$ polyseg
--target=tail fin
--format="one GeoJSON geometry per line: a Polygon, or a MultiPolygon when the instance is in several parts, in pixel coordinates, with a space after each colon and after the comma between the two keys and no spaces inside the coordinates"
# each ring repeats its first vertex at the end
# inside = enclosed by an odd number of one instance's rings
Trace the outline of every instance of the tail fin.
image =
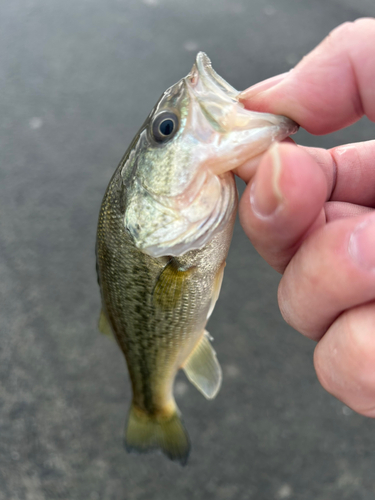
{"type": "Polygon", "coordinates": [[[154,416],[150,415],[136,407],[132,404],[129,412],[125,437],[125,446],[128,452],[135,451],[143,453],[156,449],[159,449],[172,460],[180,462],[182,466],[186,464],[190,450],[190,441],[181,419],[177,406],[174,413],[168,417],[154,416]]]}

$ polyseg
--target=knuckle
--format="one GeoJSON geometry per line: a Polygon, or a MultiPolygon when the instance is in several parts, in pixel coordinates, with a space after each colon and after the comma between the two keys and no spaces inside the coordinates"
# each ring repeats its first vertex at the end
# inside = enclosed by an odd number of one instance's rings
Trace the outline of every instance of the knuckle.
{"type": "Polygon", "coordinates": [[[306,331],[305,326],[303,319],[304,311],[296,306],[293,293],[291,294],[287,283],[288,279],[284,275],[281,280],[278,289],[278,302],[280,311],[283,318],[285,322],[303,334],[307,334],[310,333],[306,331]]]}
{"type": "Polygon", "coordinates": [[[321,349],[319,349],[319,343],[314,352],[314,366],[317,377],[320,383],[325,390],[330,393],[335,395],[337,393],[334,389],[336,378],[334,372],[330,370],[324,358],[321,354],[321,349]]]}
{"type": "MultiPolygon", "coordinates": [[[[375,340],[373,337],[373,328],[369,332],[367,321],[362,321],[367,318],[360,317],[364,313],[369,313],[362,307],[356,310],[349,310],[346,314],[347,342],[346,348],[350,356],[350,361],[353,368],[352,373],[359,389],[374,389],[374,404],[375,402],[375,373],[373,369],[375,362],[375,340]]],[[[372,305],[373,312],[375,316],[375,307],[372,305]]]]}
{"type": "Polygon", "coordinates": [[[314,301],[312,296],[319,288],[321,284],[319,274],[313,266],[302,271],[299,265],[292,259],[287,268],[280,282],[278,289],[278,301],[281,314],[284,320],[295,329],[304,335],[312,339],[317,340],[323,335],[326,329],[326,323],[324,315],[319,314],[319,310],[315,310],[317,306],[312,304],[314,301]]]}
{"type": "Polygon", "coordinates": [[[370,36],[375,35],[375,19],[371,18],[360,18],[354,21],[347,21],[336,27],[331,31],[325,39],[323,43],[336,46],[337,44],[341,46],[343,42],[351,41],[362,35],[364,31],[370,36]]]}
{"type": "Polygon", "coordinates": [[[284,285],[285,280],[281,279],[278,289],[278,302],[280,311],[283,318],[289,325],[293,326],[294,321],[293,314],[291,308],[291,303],[289,295],[286,291],[286,287],[284,285]]]}
{"type": "Polygon", "coordinates": [[[375,20],[374,18],[366,17],[362,17],[364,18],[359,18],[354,21],[353,23],[348,23],[353,25],[356,30],[361,31],[365,28],[373,30],[375,34],[375,20]]]}
{"type": "Polygon", "coordinates": [[[361,306],[348,310],[337,318],[321,341],[317,345],[314,355],[314,363],[317,376],[323,388],[343,402],[359,414],[369,417],[375,418],[375,372],[373,368],[375,363],[375,339],[373,333],[373,326],[375,318],[375,304],[366,304],[361,306]]]}
{"type": "Polygon", "coordinates": [[[349,38],[356,37],[357,33],[361,33],[364,29],[366,30],[370,29],[375,31],[375,19],[369,18],[360,18],[354,21],[348,21],[343,23],[335,28],[329,33],[328,38],[334,39],[338,38],[342,41],[342,37],[351,37],[349,38]]]}
{"type": "MultiPolygon", "coordinates": [[[[366,417],[371,418],[375,418],[375,405],[369,408],[357,410],[358,413],[366,417]]],[[[356,411],[354,408],[352,409],[355,411],[356,411]]]]}
{"type": "Polygon", "coordinates": [[[328,36],[328,38],[333,38],[337,36],[337,35],[341,35],[351,30],[354,23],[349,21],[347,21],[334,28],[335,29],[331,30],[328,36]]]}

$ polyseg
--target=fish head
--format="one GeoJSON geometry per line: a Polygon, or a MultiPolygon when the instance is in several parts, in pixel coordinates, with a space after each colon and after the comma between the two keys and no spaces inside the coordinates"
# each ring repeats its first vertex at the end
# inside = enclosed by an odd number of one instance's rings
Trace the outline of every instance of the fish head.
{"type": "Polygon", "coordinates": [[[207,55],[200,51],[189,74],[166,91],[151,112],[132,145],[121,174],[127,189],[127,199],[124,224],[139,249],[152,257],[179,256],[189,251],[201,248],[220,231],[236,209],[237,195],[231,171],[249,159],[266,150],[273,141],[283,139],[299,128],[291,119],[282,116],[246,110],[239,100],[240,93],[215,72],[207,55]]]}

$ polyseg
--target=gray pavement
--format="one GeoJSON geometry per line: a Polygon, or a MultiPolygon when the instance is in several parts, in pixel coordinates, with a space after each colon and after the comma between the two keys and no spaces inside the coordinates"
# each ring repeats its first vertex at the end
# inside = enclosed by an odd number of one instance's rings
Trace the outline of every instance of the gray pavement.
{"type": "MultiPolygon", "coordinates": [[[[122,447],[122,435],[131,393],[123,358],[115,343],[99,334],[96,328],[100,305],[94,266],[94,242],[99,205],[108,181],[127,146],[161,93],[190,70],[197,50],[207,51],[216,70],[238,89],[289,69],[334,27],[347,20],[375,14],[374,0],[266,0],[129,0],[83,1],[1,0],[0,5],[0,471],[0,500],[274,500],[373,500],[375,496],[375,422],[357,415],[325,392],[317,382],[312,363],[314,344],[283,323],[275,299],[279,276],[260,259],[237,224],[220,299],[209,325],[224,372],[224,384],[216,400],[208,403],[180,374],[175,392],[194,446],[188,466],[182,469],[159,455],[140,456],[128,455],[122,447]]],[[[365,120],[349,129],[320,139],[299,131],[297,139],[304,144],[326,146],[375,138],[375,125],[365,120]]]]}

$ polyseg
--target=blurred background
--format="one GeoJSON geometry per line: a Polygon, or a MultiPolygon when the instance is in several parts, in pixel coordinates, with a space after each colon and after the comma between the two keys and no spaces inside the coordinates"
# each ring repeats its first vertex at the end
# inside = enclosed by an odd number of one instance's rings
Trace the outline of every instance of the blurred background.
{"type": "MultiPolygon", "coordinates": [[[[279,275],[261,261],[237,223],[220,299],[208,327],[225,374],[222,388],[215,401],[207,401],[179,374],[175,391],[193,446],[188,466],[183,468],[156,454],[140,456],[126,454],[122,444],[123,429],[130,400],[130,387],[123,357],[115,343],[97,331],[100,302],[96,280],[94,252],[96,225],[101,200],[111,175],[140,125],[165,89],[188,73],[198,50],[206,50],[217,72],[239,89],[290,69],[338,24],[364,16],[375,16],[374,0],[182,0],[12,0],[0,0],[0,492],[0,500],[186,500],[190,499],[235,500],[311,499],[320,500],[373,500],[375,496],[375,422],[357,415],[321,389],[313,369],[312,356],[315,344],[288,327],[279,314],[276,297],[279,275]]],[[[325,147],[375,138],[375,126],[365,119],[348,129],[325,137],[313,137],[302,131],[295,138],[302,144],[325,147]]]]}

